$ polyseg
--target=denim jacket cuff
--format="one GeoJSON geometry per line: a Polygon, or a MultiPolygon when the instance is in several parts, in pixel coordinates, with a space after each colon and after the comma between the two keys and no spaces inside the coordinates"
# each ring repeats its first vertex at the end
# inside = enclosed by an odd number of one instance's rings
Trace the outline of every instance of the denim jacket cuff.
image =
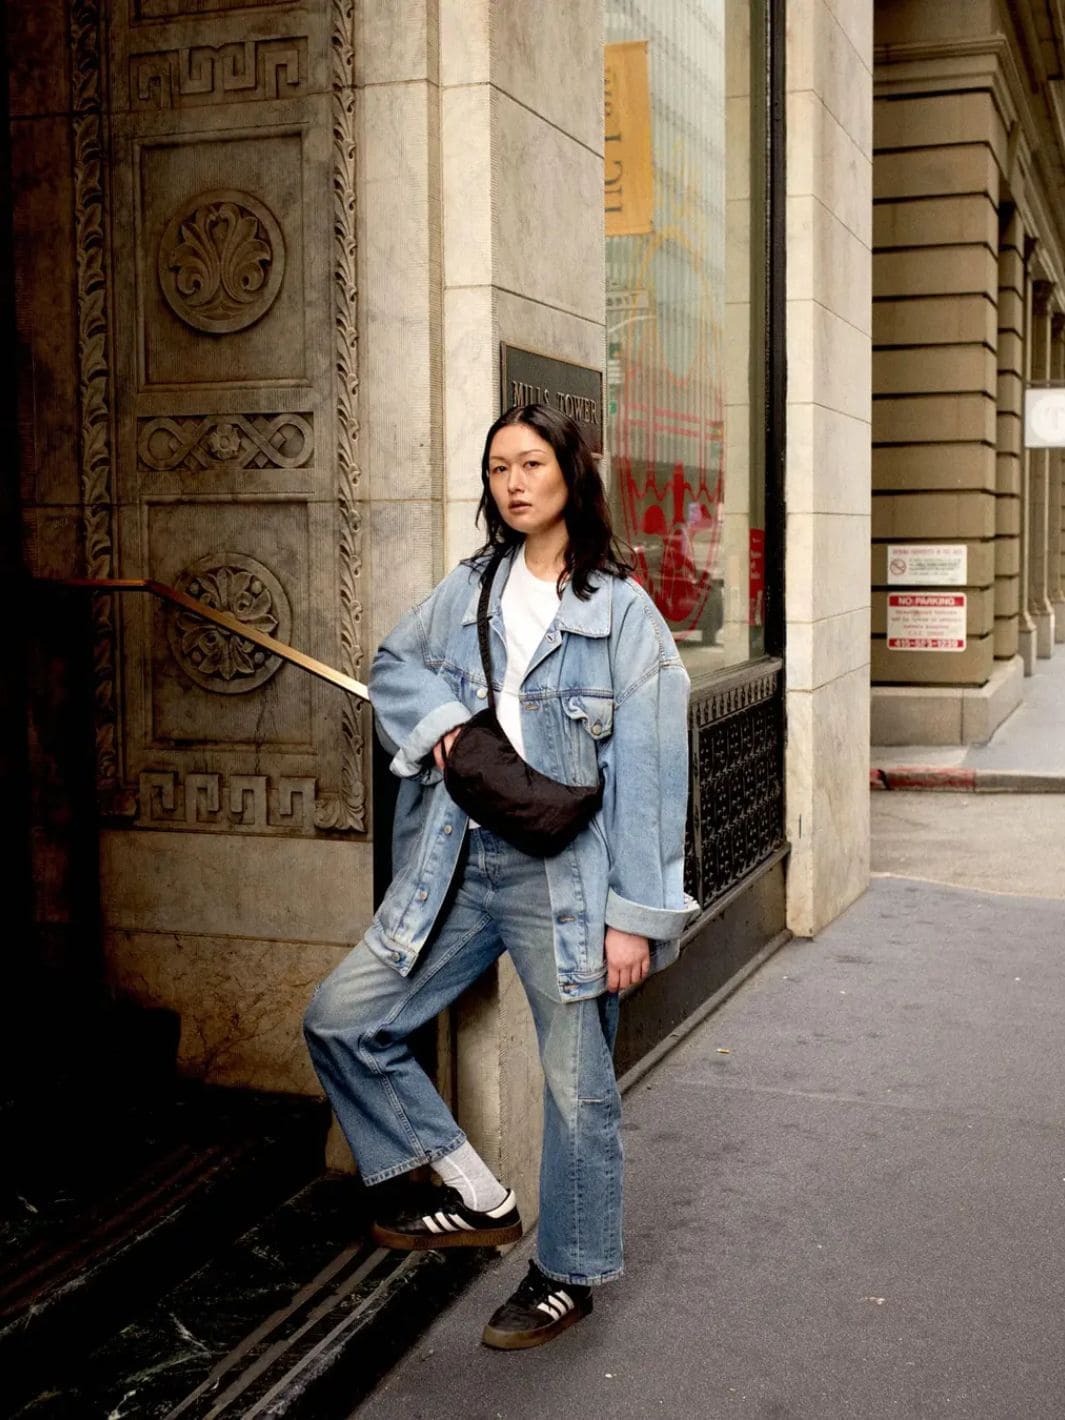
{"type": "Polygon", "coordinates": [[[399,777],[410,778],[421,774],[425,766],[423,762],[443,735],[471,718],[471,712],[456,699],[435,707],[417,724],[406,743],[399,749],[390,764],[391,772],[399,777]]]}
{"type": "Polygon", "coordinates": [[[689,921],[699,908],[693,900],[685,894],[684,905],[681,909],[658,908],[636,903],[621,897],[612,889],[608,889],[605,917],[607,926],[655,940],[669,940],[680,936],[689,921]]]}

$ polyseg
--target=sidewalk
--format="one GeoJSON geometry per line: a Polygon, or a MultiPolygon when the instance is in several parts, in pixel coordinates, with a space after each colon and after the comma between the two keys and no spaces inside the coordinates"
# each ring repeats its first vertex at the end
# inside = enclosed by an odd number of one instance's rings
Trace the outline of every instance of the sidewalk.
{"type": "Polygon", "coordinates": [[[797,1420],[1059,1420],[1065,1412],[1065,887],[1057,897],[1019,897],[885,877],[815,941],[793,941],[626,1096],[627,1276],[600,1292],[593,1315],[547,1347],[523,1353],[495,1353],[478,1344],[484,1320],[524,1273],[532,1242],[526,1239],[475,1283],[356,1413],[363,1420],[642,1420],[649,1416],[797,1420]]]}
{"type": "Polygon", "coordinates": [[[1024,700],[984,745],[874,745],[870,751],[869,783],[872,789],[970,789],[1001,793],[1065,793],[1065,647],[1059,647],[1050,661],[1037,661],[1035,673],[1024,681],[1024,700]]]}

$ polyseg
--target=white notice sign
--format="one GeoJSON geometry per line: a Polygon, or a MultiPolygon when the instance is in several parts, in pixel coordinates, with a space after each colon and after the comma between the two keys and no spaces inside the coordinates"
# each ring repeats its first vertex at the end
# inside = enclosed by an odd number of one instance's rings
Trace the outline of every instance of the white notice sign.
{"type": "Polygon", "coordinates": [[[1027,448],[1056,448],[1065,447],[1065,388],[1059,387],[1042,388],[1026,387],[1024,395],[1024,441],[1027,448]]]}
{"type": "Polygon", "coordinates": [[[887,548],[887,584],[921,586],[928,585],[965,585],[967,580],[967,548],[965,544],[956,545],[914,544],[900,545],[890,544],[887,548]]]}
{"type": "Polygon", "coordinates": [[[888,597],[887,622],[887,646],[889,650],[932,652],[960,652],[966,649],[966,595],[962,593],[947,594],[923,593],[890,593],[888,597]]]}

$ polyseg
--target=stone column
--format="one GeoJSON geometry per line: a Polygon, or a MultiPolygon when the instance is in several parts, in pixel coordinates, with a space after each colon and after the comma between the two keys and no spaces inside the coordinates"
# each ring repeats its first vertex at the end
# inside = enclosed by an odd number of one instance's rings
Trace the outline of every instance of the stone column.
{"type": "MultiPolygon", "coordinates": [[[[1048,595],[1050,508],[1050,451],[1043,449],[1027,451],[1028,471],[1028,605],[1035,628],[1036,655],[1040,658],[1049,658],[1053,652],[1055,628],[1054,611],[1048,595]]],[[[1051,358],[1051,287],[1047,281],[1034,281],[1032,289],[1032,303],[1029,381],[1041,384],[1050,378],[1051,358]]]]}
{"type": "Polygon", "coordinates": [[[1000,215],[997,321],[997,415],[995,534],[995,618],[994,653],[997,660],[1008,661],[1018,654],[1021,603],[1020,578],[1021,550],[1020,546],[1023,433],[1022,409],[1024,368],[1024,288],[1023,225],[1011,203],[1004,203],[1000,215]]]}
{"type": "Polygon", "coordinates": [[[1023,242],[1023,264],[1021,317],[1022,321],[1022,377],[1018,411],[1019,494],[1020,606],[1018,621],[1018,651],[1023,661],[1025,676],[1033,674],[1037,655],[1037,630],[1031,607],[1031,509],[1030,504],[1031,460],[1023,441],[1023,385],[1031,378],[1033,317],[1033,284],[1030,272],[1030,263],[1035,247],[1035,239],[1027,234],[1023,242]]]}
{"type": "Polygon", "coordinates": [[[788,878],[788,926],[797,934],[812,935],[864,889],[868,874],[868,577],[870,409],[870,249],[872,233],[872,6],[861,3],[838,7],[823,0],[793,0],[788,12],[787,243],[788,348],[786,589],[788,753],[786,795],[791,856],[788,878]]]}
{"type": "MultiPolygon", "coordinates": [[[[603,12],[601,0],[578,0],[559,7],[536,7],[519,0],[440,0],[440,110],[443,354],[441,374],[445,421],[443,484],[445,563],[451,565],[480,542],[473,518],[481,490],[479,464],[485,431],[499,411],[500,342],[603,370],[605,286],[603,222],[603,12]]],[[[536,1215],[541,1079],[531,1019],[512,965],[507,958],[457,1008],[456,1086],[458,1118],[489,1162],[518,1190],[525,1217],[536,1215]]]]}
{"type": "MultiPolygon", "coordinates": [[[[1050,452],[1050,484],[1048,582],[1048,593],[1055,616],[1055,643],[1065,642],[1065,450],[1056,449],[1050,452]]],[[[1050,378],[1060,385],[1065,385],[1065,315],[1059,310],[1052,316],[1052,329],[1050,378]]]]}
{"type": "MultiPolygon", "coordinates": [[[[1000,713],[994,671],[994,541],[996,530],[996,306],[998,275],[1000,161],[1005,154],[1005,126],[992,89],[936,94],[932,64],[922,67],[919,97],[907,75],[896,80],[890,48],[877,70],[874,236],[873,569],[873,743],[948,743],[987,736],[989,719],[1000,713]],[[903,589],[888,584],[888,545],[927,542],[966,546],[967,558],[967,597],[966,645],[964,651],[889,649],[886,637],[889,594],[903,589]]],[[[944,592],[944,587],[907,585],[905,591],[944,592]]]]}

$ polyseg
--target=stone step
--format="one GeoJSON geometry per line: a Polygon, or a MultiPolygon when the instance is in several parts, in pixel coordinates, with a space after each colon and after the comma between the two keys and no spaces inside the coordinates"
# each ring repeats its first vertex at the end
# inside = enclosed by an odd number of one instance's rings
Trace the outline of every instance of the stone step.
{"type": "Polygon", "coordinates": [[[327,1173],[315,1179],[135,1317],[113,1337],[86,1356],[60,1380],[54,1377],[12,1415],[42,1420],[105,1416],[112,1420],[205,1420],[267,1417],[345,1418],[435,1316],[495,1255],[487,1252],[401,1254],[379,1249],[369,1240],[365,1192],[351,1177],[327,1173]]]}
{"type": "Polygon", "coordinates": [[[167,1099],[116,1106],[94,1152],[85,1139],[72,1151],[37,1149],[24,1120],[8,1134],[4,1215],[0,1223],[0,1365],[7,1402],[56,1387],[94,1346],[123,1328],[140,1309],[168,1290],[318,1172],[327,1117],[324,1108],[315,1101],[185,1085],[167,1099]]]}

